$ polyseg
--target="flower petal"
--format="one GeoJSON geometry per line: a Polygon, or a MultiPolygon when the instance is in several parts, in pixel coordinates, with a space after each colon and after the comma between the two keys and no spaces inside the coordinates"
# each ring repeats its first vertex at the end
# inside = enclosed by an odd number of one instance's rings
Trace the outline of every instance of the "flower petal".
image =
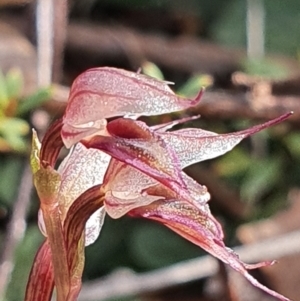
{"type": "Polygon", "coordinates": [[[133,167],[139,170],[170,188],[180,194],[186,194],[184,181],[183,181],[177,158],[173,150],[168,148],[164,141],[157,136],[155,132],[151,132],[151,130],[145,126],[142,127],[140,122],[122,119],[123,120],[116,120],[112,123],[118,122],[118,126],[123,125],[125,129],[127,123],[131,123],[131,138],[122,138],[123,134],[114,127],[109,124],[107,128],[110,134],[118,134],[122,137],[112,136],[102,136],[98,135],[82,142],[86,147],[100,149],[116,159],[133,167]]]}
{"type": "Polygon", "coordinates": [[[272,120],[245,130],[233,133],[225,134],[218,134],[200,129],[194,128],[187,128],[172,132],[163,132],[159,134],[162,139],[175,150],[180,162],[182,169],[194,163],[217,157],[224,154],[230,150],[245,138],[262,130],[278,123],[288,118],[293,113],[287,113],[272,120]]]}
{"type": "Polygon", "coordinates": [[[77,297],[80,291],[81,285],[82,274],[84,266],[84,252],[85,240],[84,229],[89,218],[103,206],[103,199],[104,195],[101,189],[101,185],[97,185],[87,190],[74,201],[68,211],[64,224],[64,240],[67,251],[67,262],[70,282],[67,300],[77,300],[77,297]]]}
{"type": "Polygon", "coordinates": [[[54,166],[58,157],[60,151],[63,146],[63,144],[61,136],[62,120],[60,119],[51,124],[43,138],[40,153],[40,160],[43,165],[48,165],[54,168],[54,166]]]}
{"type": "Polygon", "coordinates": [[[196,208],[187,203],[175,200],[156,201],[147,206],[134,209],[129,213],[131,216],[142,217],[159,221],[183,237],[202,248],[214,256],[218,258],[246,277],[252,284],[280,300],[288,301],[289,299],[269,289],[260,283],[248,273],[247,269],[270,265],[274,262],[264,262],[253,265],[246,264],[242,262],[234,251],[226,247],[223,241],[218,234],[217,220],[213,219],[207,207],[207,214],[203,214],[196,208]]]}
{"type": "Polygon", "coordinates": [[[199,103],[202,92],[193,100],[186,99],[175,95],[173,91],[169,88],[167,83],[141,74],[108,67],[90,69],[80,75],[74,82],[71,88],[68,105],[63,120],[64,124],[62,134],[65,145],[69,147],[83,138],[83,132],[87,136],[104,129],[105,125],[102,120],[111,117],[128,115],[136,118],[142,115],[157,115],[186,109],[199,103]]]}
{"type": "Polygon", "coordinates": [[[74,200],[80,196],[83,192],[89,188],[102,183],[107,168],[111,157],[98,149],[87,149],[83,144],[79,143],[71,151],[64,160],[59,167],[58,171],[61,176],[61,183],[58,198],[62,215],[62,219],[64,219],[67,211],[74,200]]]}
{"type": "Polygon", "coordinates": [[[100,233],[103,225],[106,213],[104,207],[102,207],[92,214],[89,218],[85,226],[85,246],[87,246],[93,244],[99,236],[100,233]]]}
{"type": "Polygon", "coordinates": [[[38,251],[35,258],[29,277],[28,283],[26,288],[25,301],[50,301],[52,294],[54,286],[54,273],[52,263],[52,259],[51,252],[48,240],[46,240],[42,245],[38,251]]]}
{"type": "MultiPolygon", "coordinates": [[[[164,186],[154,179],[138,170],[124,163],[114,159],[112,159],[107,171],[103,184],[103,188],[106,192],[105,199],[105,207],[108,214],[113,218],[118,218],[122,216],[132,209],[149,204],[157,200],[180,197],[181,196],[164,186]]],[[[210,197],[206,187],[199,184],[183,172],[181,174],[187,188],[188,197],[187,201],[200,208],[207,203],[210,197]]]]}

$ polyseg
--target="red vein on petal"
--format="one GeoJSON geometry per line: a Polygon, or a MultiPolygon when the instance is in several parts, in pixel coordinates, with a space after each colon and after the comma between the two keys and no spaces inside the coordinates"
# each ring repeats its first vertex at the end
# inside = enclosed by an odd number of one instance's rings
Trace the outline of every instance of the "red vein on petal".
{"type": "Polygon", "coordinates": [[[54,275],[52,263],[52,258],[49,244],[47,239],[42,245],[38,251],[35,257],[33,265],[30,273],[26,289],[25,297],[25,301],[50,301],[52,294],[54,286],[54,275]]]}
{"type": "Polygon", "coordinates": [[[55,164],[60,151],[63,146],[63,142],[61,136],[62,123],[62,119],[60,119],[51,124],[51,125],[47,131],[42,141],[40,156],[41,163],[45,165],[49,165],[53,168],[55,164]]]}
{"type": "Polygon", "coordinates": [[[76,300],[77,297],[80,291],[82,274],[84,266],[84,231],[85,225],[90,216],[98,209],[103,206],[104,194],[101,189],[101,185],[97,185],[87,190],[75,200],[69,209],[64,223],[64,236],[67,252],[67,261],[69,269],[70,279],[70,288],[68,296],[68,300],[76,300]]]}

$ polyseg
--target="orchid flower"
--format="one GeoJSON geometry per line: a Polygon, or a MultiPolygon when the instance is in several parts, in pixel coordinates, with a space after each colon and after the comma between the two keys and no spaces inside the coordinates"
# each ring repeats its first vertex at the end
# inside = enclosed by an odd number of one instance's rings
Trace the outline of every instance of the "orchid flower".
{"type": "Polygon", "coordinates": [[[224,245],[222,227],[211,213],[208,204],[210,197],[206,187],[196,182],[182,170],[189,165],[219,156],[229,151],[243,139],[259,131],[286,119],[291,113],[285,114],[273,120],[246,130],[228,134],[219,134],[196,128],[188,128],[172,131],[167,131],[175,125],[194,118],[189,118],[151,127],[136,119],[142,115],[154,115],[173,112],[186,109],[199,103],[202,92],[193,100],[174,95],[167,82],[159,81],[144,75],[108,67],[91,69],[80,75],[72,85],[66,111],[62,119],[54,123],[49,129],[41,144],[34,131],[31,161],[34,178],[34,182],[40,201],[39,226],[46,239],[36,256],[28,282],[25,301],[50,300],[55,285],[57,301],[75,301],[81,289],[81,279],[84,262],[84,247],[94,242],[98,236],[106,213],[113,218],[119,218],[127,214],[136,217],[142,217],[160,222],[244,275],[252,284],[280,300],[289,299],[265,287],[249,274],[247,270],[273,264],[273,261],[250,264],[243,263],[235,253],[224,245]],[[70,148],[69,154],[55,170],[58,155],[63,146],[70,148]],[[111,121],[107,119],[111,117],[119,117],[111,121]]]}

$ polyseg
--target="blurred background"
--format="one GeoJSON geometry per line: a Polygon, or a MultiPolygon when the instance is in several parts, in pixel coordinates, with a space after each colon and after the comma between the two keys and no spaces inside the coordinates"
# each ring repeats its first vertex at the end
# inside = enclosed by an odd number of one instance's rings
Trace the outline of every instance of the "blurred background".
{"type": "MultiPolygon", "coordinates": [[[[300,299],[300,233],[300,68],[300,0],[171,0],[22,0],[0,0],[0,287],[0,300],[15,301],[22,300],[33,258],[43,238],[37,227],[38,200],[34,191],[28,161],[31,140],[30,129],[34,126],[41,136],[52,121],[63,114],[71,83],[78,74],[89,68],[97,66],[113,66],[135,71],[141,68],[144,73],[176,83],[172,88],[179,94],[192,97],[204,86],[207,90],[200,105],[189,111],[145,119],[150,124],[169,121],[176,118],[200,114],[202,118],[181,126],[198,127],[220,133],[239,130],[275,117],[292,110],[295,114],[285,122],[244,141],[231,152],[219,158],[192,166],[185,171],[199,182],[207,186],[212,196],[211,210],[224,227],[226,244],[231,247],[239,246],[239,253],[249,262],[278,258],[279,265],[254,271],[254,275],[263,283],[296,301],[300,299]]],[[[200,249],[158,224],[125,217],[115,221],[108,217],[97,243],[86,249],[86,263],[81,301],[98,300],[156,301],[165,300],[217,300],[234,301],[273,300],[247,283],[241,276],[209,257],[200,249]]]]}

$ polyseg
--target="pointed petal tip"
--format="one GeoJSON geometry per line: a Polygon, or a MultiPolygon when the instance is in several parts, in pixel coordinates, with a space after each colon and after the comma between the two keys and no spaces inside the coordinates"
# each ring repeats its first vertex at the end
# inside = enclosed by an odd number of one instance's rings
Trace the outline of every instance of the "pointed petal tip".
{"type": "Polygon", "coordinates": [[[194,99],[191,104],[191,106],[195,106],[198,105],[201,100],[202,97],[205,91],[205,89],[203,86],[199,91],[195,98],[194,99]]]}
{"type": "Polygon", "coordinates": [[[247,272],[245,272],[244,275],[247,280],[256,287],[258,288],[281,301],[292,301],[292,300],[270,289],[263,285],[259,282],[251,275],[247,272]]]}

